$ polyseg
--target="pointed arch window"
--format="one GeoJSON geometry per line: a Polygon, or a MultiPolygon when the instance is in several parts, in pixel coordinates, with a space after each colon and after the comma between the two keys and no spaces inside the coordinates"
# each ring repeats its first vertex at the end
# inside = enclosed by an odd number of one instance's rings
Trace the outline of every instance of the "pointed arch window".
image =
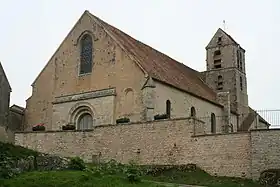
{"type": "Polygon", "coordinates": [[[216,133],[216,117],[214,113],[211,113],[211,133],[216,133]]]}
{"type": "Polygon", "coordinates": [[[195,107],[191,107],[191,117],[195,117],[196,116],[196,112],[195,107]]]}
{"type": "Polygon", "coordinates": [[[166,114],[169,119],[171,115],[171,104],[170,100],[167,100],[166,103],[166,114]]]}
{"type": "Polygon", "coordinates": [[[93,43],[92,38],[89,34],[85,34],[82,38],[80,42],[80,69],[79,73],[81,74],[85,74],[90,73],[92,72],[93,60],[93,43]]]}

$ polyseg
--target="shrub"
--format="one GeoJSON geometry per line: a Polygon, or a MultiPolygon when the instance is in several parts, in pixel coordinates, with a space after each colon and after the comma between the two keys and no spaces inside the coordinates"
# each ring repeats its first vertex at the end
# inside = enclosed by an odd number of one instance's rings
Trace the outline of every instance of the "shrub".
{"type": "Polygon", "coordinates": [[[168,115],[166,114],[158,114],[154,116],[154,120],[156,120],[167,119],[168,117],[168,115]]]}
{"type": "Polygon", "coordinates": [[[129,182],[133,183],[142,181],[141,180],[141,170],[132,162],[130,162],[128,166],[127,166],[125,170],[125,174],[127,178],[129,181],[129,182]]]}
{"type": "Polygon", "coordinates": [[[34,131],[45,131],[45,127],[44,124],[38,124],[32,127],[33,132],[34,131]]]}
{"type": "Polygon", "coordinates": [[[194,172],[198,170],[195,164],[187,164],[185,165],[156,165],[148,166],[145,171],[146,176],[147,175],[156,176],[164,175],[168,175],[172,174],[173,171],[188,172],[194,172]]]}
{"type": "Polygon", "coordinates": [[[129,123],[130,121],[130,119],[125,117],[124,118],[120,118],[116,120],[117,125],[118,124],[123,123],[129,123]]]}
{"type": "Polygon", "coordinates": [[[71,125],[67,124],[68,125],[62,126],[62,130],[75,130],[76,129],[75,125],[71,125]]]}
{"type": "Polygon", "coordinates": [[[0,179],[8,179],[13,177],[19,174],[20,173],[18,169],[16,168],[14,168],[14,160],[10,158],[3,158],[3,156],[0,160],[0,179]]]}
{"type": "Polygon", "coordinates": [[[68,168],[74,170],[80,170],[82,171],[86,169],[86,166],[84,162],[81,158],[77,157],[73,157],[75,158],[71,158],[69,163],[68,168]]]}
{"type": "Polygon", "coordinates": [[[259,180],[260,184],[265,185],[269,185],[276,186],[280,185],[280,169],[269,169],[267,170],[266,170],[262,172],[261,172],[259,180]]]}

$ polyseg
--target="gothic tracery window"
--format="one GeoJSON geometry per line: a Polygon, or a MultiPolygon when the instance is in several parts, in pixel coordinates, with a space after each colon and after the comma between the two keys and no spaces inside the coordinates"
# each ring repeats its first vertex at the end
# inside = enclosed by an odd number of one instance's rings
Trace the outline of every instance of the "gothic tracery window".
{"type": "Polygon", "coordinates": [[[93,59],[93,46],[92,37],[89,35],[87,34],[83,36],[80,42],[81,49],[80,54],[80,74],[84,74],[89,73],[92,71],[93,59]]]}

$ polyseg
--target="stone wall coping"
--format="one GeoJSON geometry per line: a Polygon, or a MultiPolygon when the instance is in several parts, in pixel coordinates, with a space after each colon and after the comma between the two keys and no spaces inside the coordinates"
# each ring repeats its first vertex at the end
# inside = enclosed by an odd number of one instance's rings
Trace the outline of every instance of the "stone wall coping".
{"type": "Polygon", "coordinates": [[[272,129],[252,129],[249,131],[280,131],[280,128],[274,128],[272,129]]]}
{"type": "Polygon", "coordinates": [[[130,125],[139,125],[141,124],[148,125],[152,123],[173,122],[172,121],[194,120],[199,122],[204,123],[204,122],[198,119],[192,117],[188,117],[186,118],[181,118],[165,119],[157,120],[142,122],[141,121],[137,122],[124,123],[116,124],[107,124],[95,126],[93,129],[81,130],[55,130],[37,131],[15,131],[15,133],[19,134],[36,133],[46,133],[63,132],[91,132],[95,130],[96,128],[109,127],[114,127],[130,125]]]}
{"type": "Polygon", "coordinates": [[[248,132],[245,131],[241,131],[243,132],[239,132],[227,133],[222,133],[208,134],[202,134],[190,136],[194,138],[200,137],[215,136],[227,135],[231,135],[246,134],[250,134],[249,130],[248,132]]]}

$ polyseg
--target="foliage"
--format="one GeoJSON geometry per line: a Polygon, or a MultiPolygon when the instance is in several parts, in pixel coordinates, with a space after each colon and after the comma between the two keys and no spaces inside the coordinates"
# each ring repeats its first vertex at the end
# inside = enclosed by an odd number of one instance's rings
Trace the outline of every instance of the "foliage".
{"type": "Polygon", "coordinates": [[[16,146],[12,144],[8,143],[4,143],[0,142],[0,179],[6,178],[10,178],[15,176],[19,174],[19,173],[18,169],[14,166],[16,161],[20,159],[25,159],[30,156],[36,156],[39,154],[35,151],[24,148],[20,146],[16,146]]]}
{"type": "Polygon", "coordinates": [[[124,118],[120,118],[116,120],[117,125],[118,124],[123,123],[129,123],[130,121],[130,119],[125,117],[124,118]]]}
{"type": "Polygon", "coordinates": [[[75,125],[72,125],[68,124],[63,126],[62,125],[62,130],[75,130],[76,129],[75,125]]]}
{"type": "Polygon", "coordinates": [[[34,131],[45,131],[45,127],[44,124],[37,124],[33,126],[32,129],[34,131]]]}
{"type": "MultiPolygon", "coordinates": [[[[261,186],[249,180],[239,178],[219,177],[213,177],[193,164],[181,165],[178,166],[172,165],[138,166],[132,162],[128,164],[121,164],[112,159],[108,162],[95,165],[86,165],[81,159],[77,157],[70,159],[69,169],[76,170],[74,171],[60,171],[38,172],[28,172],[17,176],[19,172],[15,169],[13,161],[19,159],[28,159],[30,155],[35,157],[39,154],[34,151],[10,144],[5,144],[0,142],[0,184],[6,184],[2,187],[25,187],[29,186],[38,187],[43,187],[47,186],[54,187],[66,186],[73,187],[87,187],[93,184],[98,187],[105,186],[126,186],[137,187],[148,186],[146,187],[157,186],[154,184],[144,183],[145,180],[171,183],[197,185],[212,187],[238,187],[242,186],[251,187],[261,187],[261,186]],[[12,179],[7,179],[12,177],[12,179]]],[[[263,177],[268,181],[269,177],[263,172],[263,177]]]]}
{"type": "Polygon", "coordinates": [[[260,187],[262,186],[250,180],[240,178],[224,177],[215,177],[210,175],[204,171],[193,164],[189,164],[185,165],[168,165],[142,166],[145,173],[143,178],[147,180],[159,181],[160,182],[175,183],[180,184],[197,185],[211,187],[238,187],[242,186],[251,187],[260,187]]]}
{"type": "Polygon", "coordinates": [[[146,166],[142,166],[144,171],[145,171],[145,175],[156,176],[164,175],[164,174],[168,173],[172,173],[173,171],[180,172],[194,172],[198,170],[201,170],[194,164],[189,164],[185,165],[160,165],[146,166]]]}
{"type": "Polygon", "coordinates": [[[71,158],[69,164],[68,168],[74,170],[80,170],[82,171],[86,169],[86,166],[84,162],[81,158],[77,157],[73,157],[75,158],[71,158]]]}
{"type": "Polygon", "coordinates": [[[270,170],[266,170],[262,172],[261,172],[259,180],[261,182],[259,183],[263,185],[280,186],[280,169],[268,169],[270,170]]]}
{"type": "Polygon", "coordinates": [[[126,176],[130,183],[131,182],[140,182],[141,180],[141,175],[142,173],[139,167],[136,166],[138,165],[134,164],[136,163],[130,162],[128,166],[126,167],[125,172],[126,176]]]}
{"type": "Polygon", "coordinates": [[[7,157],[17,159],[23,158],[27,158],[29,156],[37,156],[38,154],[39,153],[33,150],[28,149],[21,146],[14,145],[9,143],[4,143],[0,142],[0,159],[1,161],[1,157],[7,157]]]}
{"type": "Polygon", "coordinates": [[[13,167],[14,162],[13,161],[12,159],[8,158],[1,158],[0,165],[0,179],[6,179],[11,178],[19,174],[19,171],[13,167]]]}
{"type": "Polygon", "coordinates": [[[164,187],[157,184],[149,182],[130,183],[129,181],[119,176],[115,175],[103,175],[98,177],[94,176],[89,172],[83,171],[51,171],[49,172],[29,172],[12,179],[1,181],[4,187],[66,187],[64,186],[71,187],[117,187],[164,187]]]}
{"type": "Polygon", "coordinates": [[[158,114],[154,116],[154,120],[156,120],[167,119],[168,117],[168,115],[166,114],[158,114]]]}

